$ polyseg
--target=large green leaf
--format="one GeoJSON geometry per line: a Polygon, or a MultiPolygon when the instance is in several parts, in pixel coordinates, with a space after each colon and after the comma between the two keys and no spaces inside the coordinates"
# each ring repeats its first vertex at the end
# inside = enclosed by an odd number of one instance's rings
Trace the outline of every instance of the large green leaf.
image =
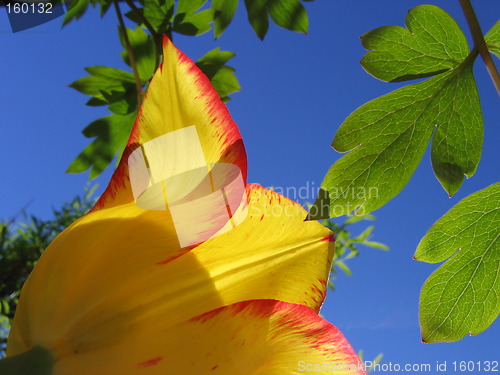
{"type": "Polygon", "coordinates": [[[306,10],[299,0],[269,0],[269,13],[274,22],[279,26],[289,30],[304,33],[308,33],[308,18],[306,10]]]}
{"type": "MultiPolygon", "coordinates": [[[[429,141],[433,138],[431,156],[434,173],[450,197],[460,188],[465,176],[469,177],[474,174],[480,159],[483,135],[483,123],[478,93],[472,70],[476,54],[472,53],[458,65],[423,82],[401,88],[365,104],[352,113],[337,130],[332,146],[339,152],[351,151],[332,166],[326,176],[315,204],[311,209],[309,217],[314,219],[344,215],[357,209],[359,213],[366,214],[382,206],[400,192],[410,179],[426,150],[429,141]]],[[[428,9],[430,17],[437,13],[433,6],[420,6],[418,12],[412,12],[423,25],[428,9]]],[[[450,55],[455,56],[463,55],[463,45],[454,42],[455,49],[450,55]]],[[[407,72],[418,75],[422,72],[412,68],[409,60],[407,72]]],[[[398,56],[399,50],[407,48],[394,44],[394,55],[398,56]]]]}
{"type": "Polygon", "coordinates": [[[384,26],[368,32],[361,37],[362,45],[368,50],[373,50],[363,57],[361,63],[368,73],[384,81],[399,81],[430,76],[453,68],[461,63],[468,54],[468,45],[465,37],[455,20],[440,8],[429,5],[423,5],[414,8],[408,12],[406,19],[407,29],[399,26],[384,26]]]}
{"type": "MultiPolygon", "coordinates": [[[[148,82],[151,78],[156,70],[157,60],[156,44],[153,37],[149,35],[140,27],[137,27],[133,30],[126,28],[128,39],[135,58],[138,73],[143,83],[148,82]]],[[[130,63],[127,51],[123,51],[121,54],[124,62],[130,66],[130,63]]],[[[119,32],[120,40],[124,48],[126,48],[121,32],[119,32]]]]}
{"type": "Polygon", "coordinates": [[[229,60],[235,56],[235,53],[228,51],[220,51],[219,46],[206,54],[196,62],[197,65],[210,80],[212,85],[218,93],[222,101],[227,101],[230,99],[228,95],[241,89],[237,79],[234,73],[235,69],[229,66],[225,65],[229,60]]]}
{"type": "Polygon", "coordinates": [[[431,275],[424,285],[421,293],[420,310],[420,319],[423,341],[427,342],[456,341],[468,334],[478,334],[485,330],[497,317],[500,312],[500,182],[466,197],[435,223],[421,241],[415,255],[415,259],[431,263],[446,262],[431,275]]]}
{"type": "Polygon", "coordinates": [[[216,39],[220,37],[232,20],[236,11],[238,4],[238,0],[212,0],[211,6],[214,11],[214,36],[216,39]]]}
{"type": "Polygon", "coordinates": [[[500,58],[500,19],[485,36],[485,40],[487,44],[488,49],[493,53],[499,58],[500,58]]]}
{"type": "Polygon", "coordinates": [[[110,163],[117,154],[122,152],[128,138],[137,114],[138,113],[134,112],[127,115],[113,115],[100,118],[89,125],[83,130],[83,134],[88,138],[95,138],[75,159],[70,165],[67,170],[68,173],[81,173],[91,168],[90,175],[90,179],[95,178],[107,168],[110,163]]]}

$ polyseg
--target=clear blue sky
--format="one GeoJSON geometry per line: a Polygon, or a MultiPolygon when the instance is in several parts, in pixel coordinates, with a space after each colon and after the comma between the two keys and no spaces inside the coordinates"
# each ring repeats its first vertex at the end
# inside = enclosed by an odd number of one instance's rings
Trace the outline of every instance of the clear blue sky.
{"type": "MultiPolygon", "coordinates": [[[[310,17],[310,33],[306,36],[286,31],[272,25],[264,43],[252,31],[241,8],[227,32],[216,42],[210,33],[197,38],[174,36],[174,43],[190,57],[196,59],[215,46],[236,52],[238,56],[230,62],[236,69],[243,90],[233,96],[229,109],[244,138],[249,160],[249,181],[268,186],[289,187],[318,186],[330,165],[341,156],[329,147],[335,131],[344,118],[364,102],[395,89],[398,85],[383,83],[366,74],[358,63],[364,53],[358,37],[373,28],[385,25],[403,25],[407,9],[423,3],[418,1],[319,0],[306,4],[310,17]]],[[[0,126],[3,143],[0,153],[2,180],[0,187],[0,218],[10,218],[31,200],[28,212],[48,219],[52,208],[82,192],[89,174],[71,175],[63,173],[70,162],[90,142],[79,133],[90,121],[107,114],[105,109],[84,106],[87,98],[66,86],[84,75],[83,67],[95,65],[124,67],[120,57],[115,15],[111,11],[102,21],[94,11],[61,30],[60,19],[43,26],[16,34],[11,33],[5,10],[0,10],[0,40],[2,48],[0,63],[0,126]]],[[[363,247],[361,256],[350,263],[353,273],[351,278],[342,275],[336,282],[337,291],[328,295],[322,314],[342,330],[356,350],[363,349],[368,360],[384,352],[384,363],[425,363],[448,362],[448,374],[459,374],[450,370],[452,361],[500,360],[500,322],[496,322],[485,332],[453,344],[421,344],[418,322],[418,304],[420,289],[425,280],[437,266],[411,260],[417,244],[431,224],[463,197],[498,180],[499,164],[498,148],[500,107],[498,98],[482,64],[479,60],[475,70],[484,110],[485,136],[482,161],[475,176],[465,182],[459,193],[450,200],[433,175],[428,153],[404,192],[375,213],[377,219],[374,240],[388,244],[392,250],[387,253],[363,247]]],[[[488,30],[500,16],[500,2],[496,0],[472,1],[484,31],[488,30]]],[[[457,1],[435,0],[433,4],[443,7],[464,27],[465,23],[457,1]]],[[[110,176],[109,170],[97,180],[102,190],[110,176]]],[[[364,223],[355,230],[362,231],[364,223]]]]}

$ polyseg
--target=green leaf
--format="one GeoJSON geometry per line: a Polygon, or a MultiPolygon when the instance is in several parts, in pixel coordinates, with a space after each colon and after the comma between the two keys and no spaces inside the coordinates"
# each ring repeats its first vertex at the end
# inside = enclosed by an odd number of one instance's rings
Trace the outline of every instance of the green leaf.
{"type": "Polygon", "coordinates": [[[181,34],[194,36],[195,35],[200,35],[212,29],[210,23],[213,22],[214,12],[212,9],[207,9],[200,12],[192,14],[177,14],[174,19],[173,31],[177,32],[181,34]]]}
{"type": "Polygon", "coordinates": [[[268,4],[268,0],[245,0],[245,3],[248,15],[248,19],[252,27],[259,38],[263,40],[268,30],[269,24],[267,2],[268,4]]]}
{"type": "Polygon", "coordinates": [[[432,274],[423,286],[420,299],[420,320],[423,342],[449,342],[459,340],[468,334],[479,334],[492,324],[500,312],[500,182],[467,197],[461,201],[434,224],[420,242],[415,254],[415,259],[430,263],[436,263],[448,260],[432,274]]]}
{"type": "Polygon", "coordinates": [[[86,95],[94,96],[99,99],[104,100],[102,93],[103,91],[109,93],[113,91],[119,91],[124,92],[129,87],[126,83],[135,83],[133,74],[114,68],[103,66],[92,66],[84,69],[92,75],[90,76],[84,77],[70,84],[69,86],[86,95]]]}
{"type": "Polygon", "coordinates": [[[113,2],[113,0],[101,0],[99,1],[100,5],[100,16],[103,17],[109,9],[111,5],[113,2]]]}
{"type": "Polygon", "coordinates": [[[308,18],[306,10],[299,0],[269,0],[269,5],[268,9],[271,17],[276,24],[286,29],[303,33],[308,33],[308,18]]]}
{"type": "Polygon", "coordinates": [[[458,66],[468,55],[468,49],[467,40],[455,20],[440,8],[430,5],[422,5],[411,9],[406,18],[407,29],[397,26],[389,26],[381,27],[364,34],[361,38],[364,48],[373,51],[366,54],[360,62],[368,73],[384,81],[401,81],[431,76],[458,66]]]}
{"type": "MultiPolygon", "coordinates": [[[[139,76],[144,83],[149,81],[153,75],[156,69],[156,55],[157,57],[156,48],[156,44],[153,37],[147,34],[144,30],[137,26],[135,30],[127,29],[127,35],[134,55],[139,76]]],[[[124,51],[120,53],[125,63],[130,66],[130,63],[127,51],[124,51]]],[[[121,32],[119,32],[121,44],[125,48],[125,44],[121,32]]]]}
{"type": "Polygon", "coordinates": [[[66,25],[73,20],[78,20],[84,14],[87,9],[90,2],[90,0],[73,0],[69,6],[68,10],[63,19],[62,26],[66,25]]]}
{"type": "Polygon", "coordinates": [[[324,179],[317,199],[308,217],[315,219],[340,216],[355,211],[360,214],[366,214],[382,206],[399,193],[408,182],[426,150],[428,144],[432,137],[431,159],[435,174],[447,193],[451,196],[460,188],[465,176],[471,177],[475,172],[480,159],[483,135],[483,123],[479,98],[472,70],[474,60],[478,53],[471,53],[460,65],[423,82],[401,88],[365,104],[352,113],[337,130],[332,146],[339,152],[351,151],[332,166],[324,179]]]}
{"type": "Polygon", "coordinates": [[[352,276],[352,273],[350,269],[346,264],[339,260],[333,260],[334,266],[338,266],[343,272],[349,276],[352,276]]]}
{"type": "Polygon", "coordinates": [[[94,178],[104,171],[119,151],[122,151],[126,143],[137,114],[135,112],[124,116],[118,115],[113,115],[101,118],[88,125],[83,131],[84,135],[89,138],[96,137],[75,159],[70,165],[66,172],[71,173],[81,173],[91,168],[90,175],[90,179],[94,178]]]}
{"type": "Polygon", "coordinates": [[[110,93],[103,92],[102,94],[109,110],[115,114],[124,115],[137,112],[138,108],[137,97],[137,93],[135,85],[130,85],[128,90],[123,91],[125,92],[118,91],[114,91],[110,93]]]}
{"type": "Polygon", "coordinates": [[[388,246],[384,244],[378,242],[372,241],[366,241],[366,240],[361,243],[364,245],[370,247],[375,248],[386,251],[390,250],[388,246]]]}
{"type": "Polygon", "coordinates": [[[142,11],[144,16],[149,22],[156,32],[160,34],[169,34],[170,30],[170,25],[173,19],[174,11],[174,0],[144,0],[144,7],[142,11]]]}
{"type": "Polygon", "coordinates": [[[208,0],[179,0],[178,3],[176,13],[179,14],[185,14],[189,15],[194,13],[204,5],[207,1],[208,0]]]}
{"type": "Polygon", "coordinates": [[[496,22],[496,23],[488,33],[486,34],[485,39],[488,49],[493,53],[499,58],[500,58],[500,20],[496,22]]]}
{"type": "Polygon", "coordinates": [[[197,65],[210,80],[212,85],[218,93],[222,101],[227,101],[230,99],[228,95],[241,89],[238,81],[234,73],[235,69],[229,66],[225,65],[229,60],[235,56],[235,53],[228,51],[220,51],[219,46],[206,54],[196,62],[197,65]]]}
{"type": "Polygon", "coordinates": [[[220,37],[232,20],[236,11],[238,4],[238,0],[213,0],[211,5],[214,12],[214,36],[216,39],[220,37]]]}

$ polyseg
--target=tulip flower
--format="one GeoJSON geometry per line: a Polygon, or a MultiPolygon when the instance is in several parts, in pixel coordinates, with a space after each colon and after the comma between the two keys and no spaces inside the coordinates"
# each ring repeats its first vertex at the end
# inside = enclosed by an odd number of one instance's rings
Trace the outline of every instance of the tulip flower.
{"type": "Polygon", "coordinates": [[[44,252],[23,288],[8,341],[6,359],[0,362],[0,374],[107,375],[300,374],[304,372],[350,374],[364,374],[359,358],[340,331],[317,314],[324,300],[334,248],[333,233],[316,221],[304,221],[307,212],[298,204],[277,193],[246,181],[247,169],[246,154],[238,128],[208,80],[194,64],[165,37],[163,44],[163,62],[152,79],[121,160],[107,188],[92,210],[61,233],[44,252]]]}

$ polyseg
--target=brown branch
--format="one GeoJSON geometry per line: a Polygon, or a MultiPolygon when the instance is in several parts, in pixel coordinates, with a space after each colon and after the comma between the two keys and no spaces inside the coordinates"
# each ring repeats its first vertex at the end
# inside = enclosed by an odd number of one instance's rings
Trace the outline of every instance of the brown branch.
{"type": "Polygon", "coordinates": [[[482,58],[488,72],[493,82],[498,94],[500,95],[500,77],[497,70],[492,58],[487,47],[486,43],[477,18],[474,10],[469,0],[459,0],[461,6],[466,19],[474,41],[475,47],[479,52],[482,58]]]}

